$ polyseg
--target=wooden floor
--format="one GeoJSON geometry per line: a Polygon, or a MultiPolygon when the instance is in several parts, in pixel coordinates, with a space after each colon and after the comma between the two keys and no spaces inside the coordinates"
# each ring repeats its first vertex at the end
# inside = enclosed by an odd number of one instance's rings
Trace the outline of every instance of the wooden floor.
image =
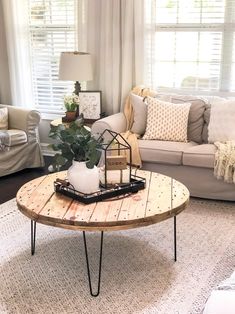
{"type": "Polygon", "coordinates": [[[53,158],[45,156],[47,157],[44,157],[45,163],[45,167],[43,168],[26,169],[10,175],[2,177],[0,177],[0,204],[1,204],[15,197],[17,192],[22,185],[31,180],[40,176],[44,175],[48,173],[48,167],[50,164],[53,158]]]}

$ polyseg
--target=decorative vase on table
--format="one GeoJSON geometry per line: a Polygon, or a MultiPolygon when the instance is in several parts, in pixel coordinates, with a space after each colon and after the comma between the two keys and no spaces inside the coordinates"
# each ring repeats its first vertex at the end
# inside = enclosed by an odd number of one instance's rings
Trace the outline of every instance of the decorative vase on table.
{"type": "Polygon", "coordinates": [[[59,171],[63,167],[68,170],[68,180],[75,190],[87,194],[98,191],[99,187],[99,172],[96,166],[101,154],[100,150],[102,139],[97,139],[92,136],[91,132],[84,127],[82,118],[71,123],[67,126],[61,124],[57,126],[51,126],[49,137],[56,141],[56,143],[51,145],[53,149],[58,152],[54,157],[54,160],[52,165],[53,171],[59,171]]]}
{"type": "Polygon", "coordinates": [[[68,170],[67,174],[69,183],[74,187],[74,189],[85,194],[87,194],[95,192],[99,190],[99,172],[97,167],[95,165],[92,169],[86,167],[86,162],[81,162],[73,160],[73,164],[72,165],[68,170]]]}

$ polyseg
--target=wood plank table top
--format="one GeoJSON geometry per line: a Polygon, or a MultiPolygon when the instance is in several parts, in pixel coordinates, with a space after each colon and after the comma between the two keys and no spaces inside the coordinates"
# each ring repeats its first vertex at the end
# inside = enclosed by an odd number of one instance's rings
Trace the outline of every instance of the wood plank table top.
{"type": "Polygon", "coordinates": [[[187,188],[181,183],[167,176],[148,171],[138,170],[136,174],[146,178],[146,188],[134,194],[129,195],[121,199],[103,201],[86,205],[54,191],[54,182],[57,178],[66,179],[67,171],[46,175],[30,181],[21,187],[17,194],[16,200],[19,210],[29,218],[40,223],[68,229],[88,231],[112,231],[140,227],[156,223],[172,217],[178,214],[185,209],[189,201],[190,194],[187,188]]]}

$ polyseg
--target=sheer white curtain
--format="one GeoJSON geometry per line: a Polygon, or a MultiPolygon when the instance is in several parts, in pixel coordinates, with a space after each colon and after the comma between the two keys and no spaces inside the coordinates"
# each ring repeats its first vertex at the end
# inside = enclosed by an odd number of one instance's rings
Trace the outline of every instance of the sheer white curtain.
{"type": "Polygon", "coordinates": [[[142,84],[143,80],[144,54],[144,15],[143,4],[144,0],[87,0],[87,50],[91,53],[94,58],[94,80],[88,84],[89,89],[94,89],[101,90],[103,94],[103,110],[109,114],[119,112],[129,91],[136,85],[142,84]]]}
{"type": "Polygon", "coordinates": [[[11,102],[10,87],[9,70],[8,65],[8,61],[6,45],[5,29],[3,13],[2,3],[0,0],[0,48],[1,46],[0,53],[0,103],[5,104],[10,104],[11,102]]]}
{"type": "Polygon", "coordinates": [[[2,0],[3,11],[4,15],[5,26],[7,46],[7,51],[9,66],[10,81],[10,85],[11,97],[12,105],[16,106],[33,107],[32,87],[31,78],[31,73],[29,51],[29,45],[28,18],[28,9],[26,0],[2,0]]]}

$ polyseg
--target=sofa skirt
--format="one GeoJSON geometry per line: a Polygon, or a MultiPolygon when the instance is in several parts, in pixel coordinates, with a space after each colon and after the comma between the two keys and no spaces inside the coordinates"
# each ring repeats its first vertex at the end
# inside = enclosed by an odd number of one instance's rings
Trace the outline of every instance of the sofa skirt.
{"type": "Polygon", "coordinates": [[[1,151],[0,154],[0,177],[16,172],[22,170],[26,168],[31,168],[42,167],[44,166],[44,162],[43,157],[41,151],[40,144],[34,140],[34,141],[19,145],[11,147],[9,151],[1,151]]]}
{"type": "Polygon", "coordinates": [[[172,165],[153,163],[148,162],[144,162],[142,167],[144,170],[148,170],[156,172],[172,177],[177,180],[183,183],[189,190],[191,196],[211,199],[220,200],[235,201],[235,184],[225,183],[224,181],[216,179],[213,173],[213,169],[196,167],[187,166],[179,165],[172,165]]]}

